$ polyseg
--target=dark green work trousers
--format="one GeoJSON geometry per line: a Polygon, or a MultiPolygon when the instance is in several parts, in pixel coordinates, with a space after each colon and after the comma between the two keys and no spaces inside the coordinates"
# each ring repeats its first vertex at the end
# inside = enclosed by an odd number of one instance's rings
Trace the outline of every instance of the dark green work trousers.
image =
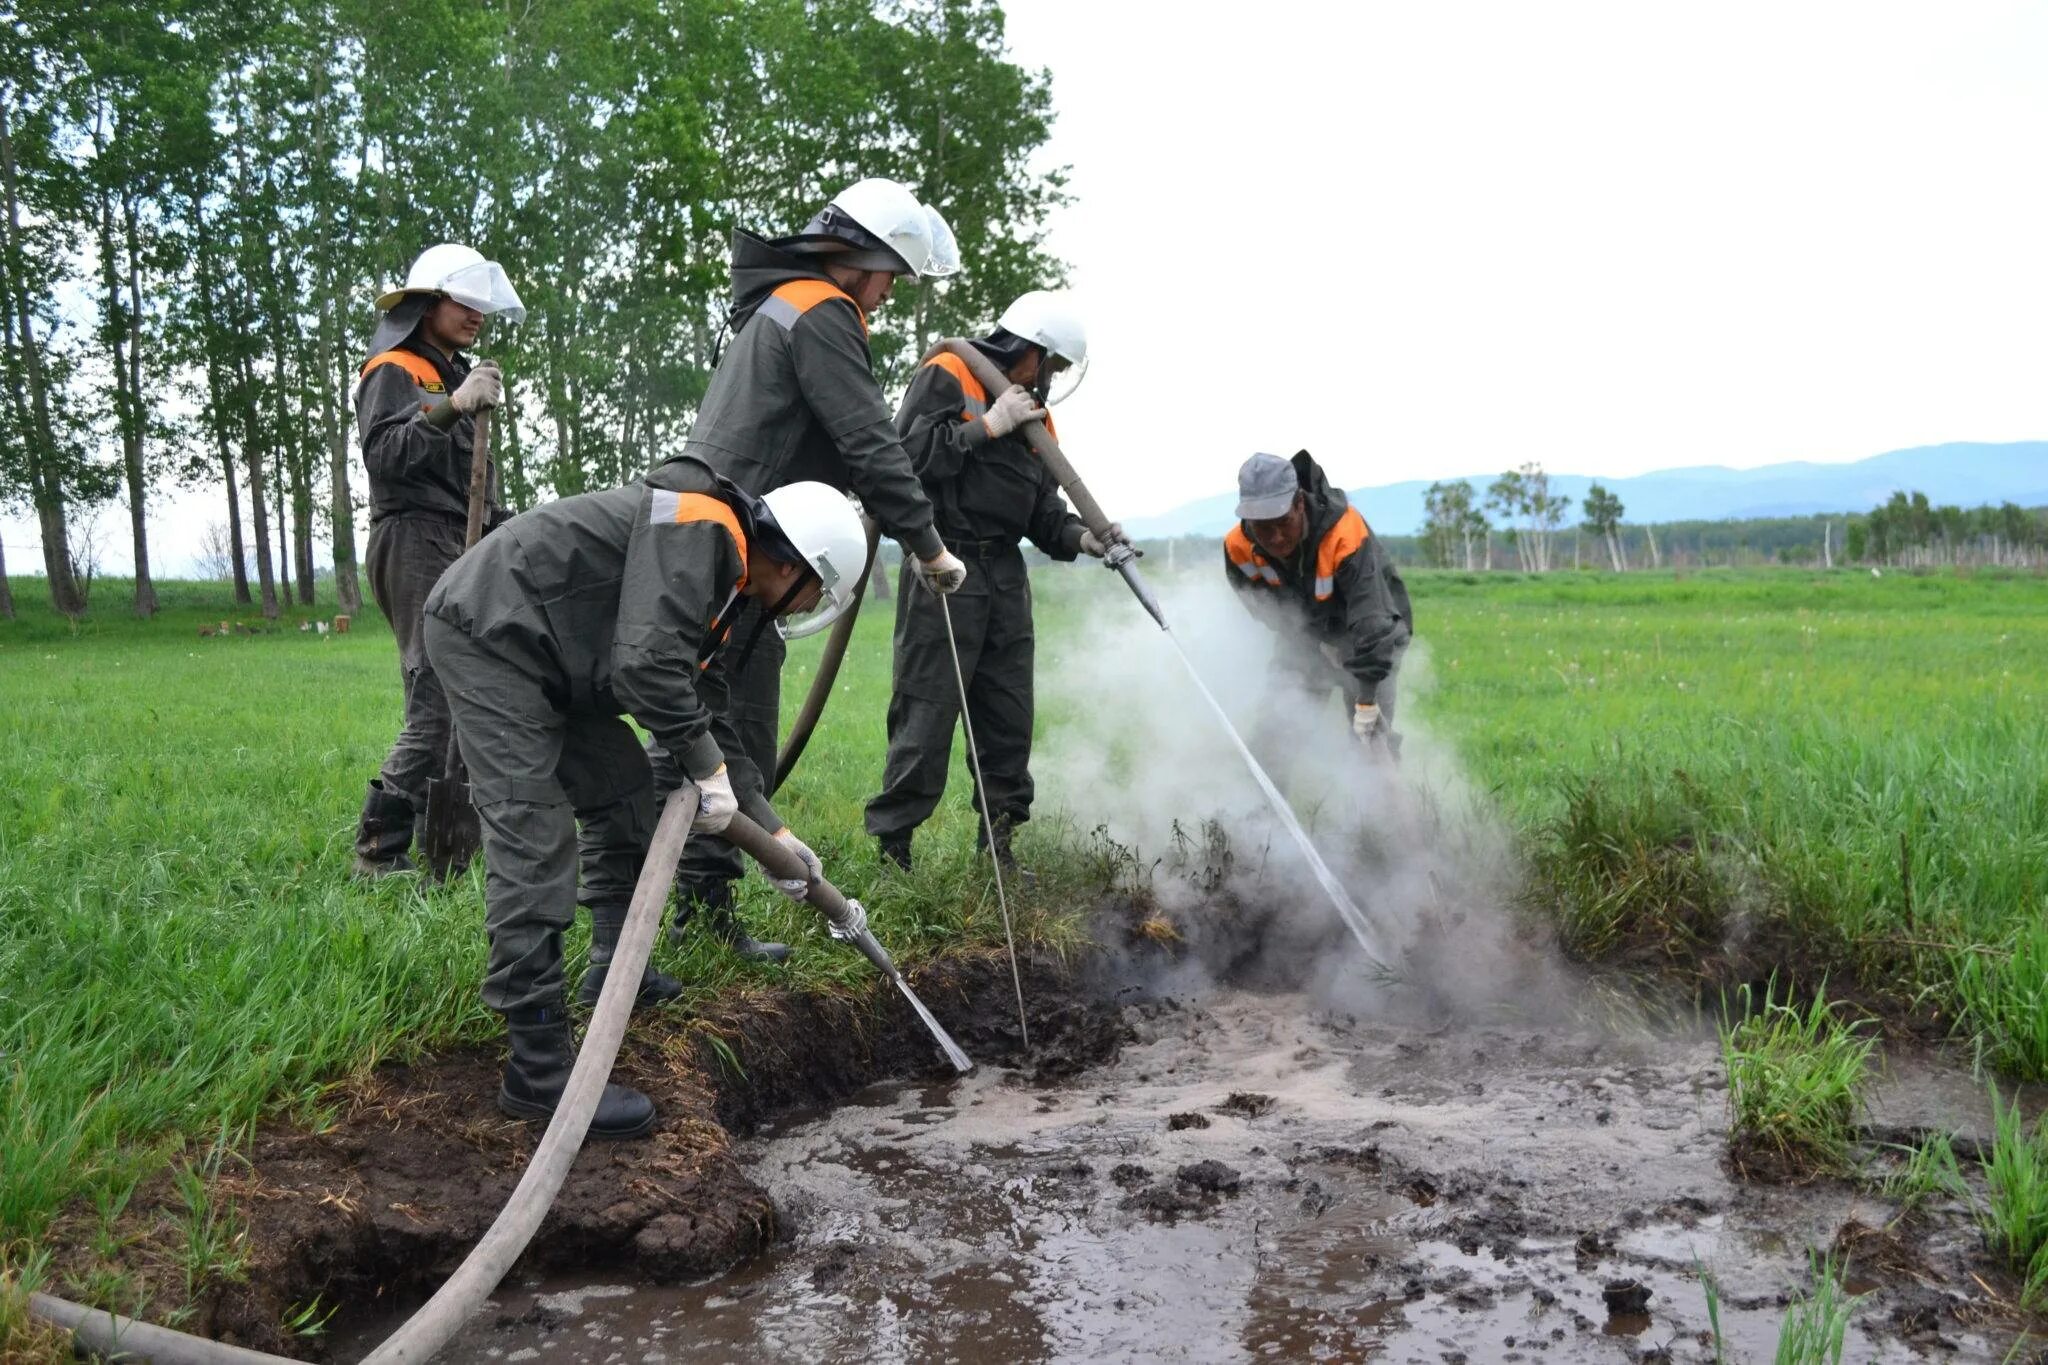
{"type": "Polygon", "coordinates": [[[481,821],[486,865],[486,926],[490,947],[483,999],[499,1012],[561,1001],[563,990],[562,936],[580,903],[594,909],[628,906],[653,832],[656,811],[648,762],[630,727],[617,714],[557,710],[543,692],[544,663],[513,642],[480,641],[435,615],[425,616],[426,649],[446,693],[481,821]],[[578,889],[578,823],[582,825],[582,886],[578,889]]]}
{"type": "MultiPolygon", "coordinates": [[[[779,730],[780,681],[787,645],[760,604],[747,597],[734,621],[731,635],[698,676],[698,696],[709,709],[729,721],[740,742],[736,753],[729,744],[725,757],[734,794],[743,802],[750,793],[773,788],[779,730]],[[763,628],[742,668],[741,658],[758,626],[763,628]]],[[[704,898],[705,888],[739,879],[745,871],[741,853],[728,842],[714,835],[692,835],[676,879],[686,897],[704,898]]],[[[651,743],[645,751],[652,766],[656,804],[689,780],[664,747],[651,743]]]]}
{"type": "Polygon", "coordinates": [[[398,646],[403,688],[403,724],[379,772],[385,790],[406,798],[417,811],[425,811],[427,781],[443,774],[450,725],[448,704],[423,643],[423,604],[444,572],[464,551],[465,527],[437,514],[399,514],[382,517],[372,524],[366,558],[367,574],[375,601],[389,622],[398,646]]]}
{"type": "MultiPolygon", "coordinates": [[[[1030,587],[1023,557],[1014,545],[968,561],[969,575],[964,586],[947,600],[967,692],[968,716],[980,757],[990,815],[999,827],[1026,822],[1034,794],[1029,769],[1034,709],[1034,638],[1030,587]]],[[[960,713],[959,690],[941,602],[909,572],[900,575],[894,642],[894,680],[888,715],[888,749],[882,790],[865,808],[867,832],[888,840],[906,836],[935,812],[946,787],[954,731],[960,713]]]]}

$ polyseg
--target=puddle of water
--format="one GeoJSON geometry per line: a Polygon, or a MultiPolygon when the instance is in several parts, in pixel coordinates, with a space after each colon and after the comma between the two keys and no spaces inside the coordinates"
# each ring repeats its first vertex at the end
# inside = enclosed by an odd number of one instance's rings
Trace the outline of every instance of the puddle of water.
{"type": "MultiPolygon", "coordinates": [[[[1771,1358],[1788,1289],[1804,1281],[1807,1245],[1824,1244],[1854,1208],[1854,1196],[1752,1195],[1731,1188],[1719,1166],[1722,1111],[1711,1047],[1692,1043],[1605,1048],[1535,1037],[1425,1038],[1319,1017],[1300,1000],[1223,995],[1195,1009],[1151,1011],[1120,1061],[1058,1085],[1036,1085],[1013,1073],[984,1072],[955,1083],[876,1086],[829,1113],[783,1124],[747,1145],[751,1175],[774,1195],[790,1236],[755,1264],[701,1285],[629,1288],[589,1277],[507,1287],[451,1349],[450,1359],[577,1361],[1162,1360],[1623,1360],[1666,1346],[1680,1359],[1711,1358],[1701,1269],[1716,1276],[1729,1359],[1771,1358]],[[1629,1278],[1649,1291],[1641,1311],[1609,1311],[1602,1285],[1629,1278]],[[1171,1128],[1167,1117],[1190,1112],[1209,1123],[1171,1128]]],[[[1847,1360],[1920,1360],[1871,1311],[1850,1328],[1847,1360]]],[[[1991,1344],[1950,1333],[1961,1359],[1997,1359],[1991,1344]]]]}

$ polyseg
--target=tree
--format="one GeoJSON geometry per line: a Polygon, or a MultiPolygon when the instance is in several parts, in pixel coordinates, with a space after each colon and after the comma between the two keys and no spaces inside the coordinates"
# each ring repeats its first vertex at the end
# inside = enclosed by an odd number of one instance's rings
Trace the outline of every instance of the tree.
{"type": "Polygon", "coordinates": [[[1489,529],[1485,516],[1474,504],[1474,491],[1467,480],[1449,483],[1435,482],[1425,492],[1426,525],[1425,534],[1431,562],[1442,567],[1450,567],[1461,557],[1464,570],[1475,569],[1475,548],[1489,529]]]}
{"type": "Polygon", "coordinates": [[[1585,516],[1585,528],[1601,538],[1607,547],[1612,565],[1616,572],[1624,571],[1627,567],[1618,537],[1619,524],[1624,511],[1621,499],[1596,481],[1590,487],[1582,505],[1585,516]]]}

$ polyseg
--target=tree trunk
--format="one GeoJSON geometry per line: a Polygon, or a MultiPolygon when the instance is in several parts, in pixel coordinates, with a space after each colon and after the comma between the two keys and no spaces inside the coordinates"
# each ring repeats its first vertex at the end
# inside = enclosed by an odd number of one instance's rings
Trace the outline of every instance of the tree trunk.
{"type": "Polygon", "coordinates": [[[1661,556],[1658,549],[1654,533],[1654,527],[1646,523],[1645,530],[1648,551],[1653,569],[1661,568],[1661,556]]]}
{"type": "MultiPolygon", "coordinates": [[[[258,435],[253,404],[245,402],[242,406],[244,417],[244,453],[250,487],[252,518],[263,617],[274,620],[279,614],[278,596],[271,557],[265,495],[262,444],[258,435]]],[[[243,395],[253,391],[255,386],[246,355],[239,357],[243,395]]]]}
{"type": "Polygon", "coordinates": [[[212,249],[200,197],[195,191],[192,197],[192,218],[200,293],[210,413],[209,418],[226,489],[230,519],[229,525],[235,605],[251,605],[237,473],[228,432],[229,403],[223,378],[216,338],[211,330],[218,325],[212,249]]]}
{"type": "Polygon", "coordinates": [[[350,615],[360,614],[362,605],[353,534],[353,511],[346,424],[342,419],[339,363],[335,332],[339,331],[339,305],[330,286],[322,318],[319,363],[323,427],[329,460],[332,555],[339,609],[350,615]]]}
{"type": "Polygon", "coordinates": [[[42,551],[53,608],[74,620],[83,615],[87,604],[72,571],[63,482],[57,463],[60,453],[51,414],[49,383],[35,341],[32,310],[26,282],[19,278],[18,269],[25,256],[22,248],[17,174],[8,107],[0,101],[0,188],[5,198],[9,288],[10,348],[19,346],[19,373],[26,382],[26,395],[17,386],[13,393],[42,540],[42,551]]]}
{"type": "Polygon", "coordinates": [[[143,387],[140,320],[142,315],[139,260],[140,246],[135,203],[132,196],[124,199],[123,212],[127,252],[129,301],[127,311],[128,334],[127,359],[128,412],[130,427],[124,442],[129,482],[135,568],[134,611],[138,617],[152,617],[158,605],[150,568],[144,503],[147,480],[146,444],[147,434],[147,408],[143,387]]]}
{"type": "Polygon", "coordinates": [[[1831,533],[1832,525],[1831,520],[1823,523],[1823,560],[1825,568],[1830,569],[1834,568],[1831,541],[1831,533]]]}
{"type": "Polygon", "coordinates": [[[16,616],[16,612],[6,568],[4,542],[0,542],[0,620],[13,620],[16,616]]]}

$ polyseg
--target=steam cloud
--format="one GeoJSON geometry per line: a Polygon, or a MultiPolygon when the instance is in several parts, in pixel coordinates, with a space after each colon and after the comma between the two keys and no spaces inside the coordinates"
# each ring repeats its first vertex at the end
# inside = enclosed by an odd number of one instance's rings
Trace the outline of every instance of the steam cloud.
{"type": "Polygon", "coordinates": [[[1159,630],[1114,580],[1058,587],[1087,601],[1080,629],[1061,633],[1057,652],[1041,650],[1037,689],[1052,724],[1034,762],[1041,789],[1056,798],[1084,836],[1098,829],[1150,867],[1150,890],[1164,915],[1190,942],[1173,988],[1194,989],[1211,977],[1306,991],[1333,1007],[1374,1015],[1555,1017],[1568,1011],[1574,988],[1556,954],[1510,912],[1521,880],[1506,828],[1427,726],[1434,684],[1425,619],[1397,680],[1400,766],[1368,762],[1333,691],[1318,697],[1276,690],[1269,668],[1274,635],[1237,601],[1218,571],[1153,578],[1169,623],[1209,687],[1293,807],[1328,865],[1365,913],[1395,980],[1373,971],[1159,630]]]}

